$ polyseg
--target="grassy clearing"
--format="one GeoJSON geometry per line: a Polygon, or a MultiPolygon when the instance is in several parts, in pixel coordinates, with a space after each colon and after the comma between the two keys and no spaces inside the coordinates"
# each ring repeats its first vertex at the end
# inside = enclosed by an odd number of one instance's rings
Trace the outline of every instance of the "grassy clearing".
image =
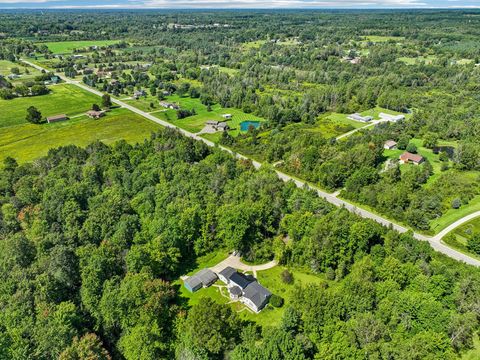
{"type": "Polygon", "coordinates": [[[106,46],[118,43],[118,40],[90,40],[86,41],[73,41],[51,42],[40,43],[37,45],[46,45],[52,53],[57,54],[72,53],[76,49],[80,49],[87,48],[93,46],[106,46]]]}
{"type": "Polygon", "coordinates": [[[125,109],[115,109],[99,120],[92,120],[85,116],[58,123],[37,125],[33,124],[22,124],[5,128],[0,128],[0,161],[9,156],[16,158],[20,162],[27,162],[46,155],[49,149],[72,144],[84,147],[94,141],[99,140],[108,144],[124,139],[130,143],[135,143],[149,137],[151,133],[159,129],[160,125],[145,119],[125,109]]]}
{"type": "Polygon", "coordinates": [[[247,50],[254,49],[258,49],[268,41],[265,40],[259,40],[255,41],[252,41],[243,43],[242,46],[243,48],[247,50]]]}
{"type": "Polygon", "coordinates": [[[6,77],[11,74],[11,68],[18,68],[20,71],[20,79],[9,80],[14,84],[23,83],[29,81],[33,81],[35,77],[41,74],[40,71],[23,63],[16,63],[6,60],[0,60],[0,75],[6,77]],[[28,73],[26,73],[27,71],[28,69],[28,73]]]}
{"type": "MultiPolygon", "coordinates": [[[[273,293],[280,296],[286,301],[282,308],[275,308],[268,305],[258,314],[253,313],[247,309],[244,305],[238,302],[229,304],[238,313],[241,318],[253,321],[262,326],[271,326],[278,325],[281,321],[285,308],[291,303],[293,290],[296,285],[314,284],[322,282],[323,278],[298,269],[288,269],[293,274],[294,284],[285,284],[281,279],[281,274],[286,268],[281,266],[277,266],[271,269],[257,272],[257,278],[259,282],[273,293]]],[[[179,280],[174,283],[179,286],[179,290],[180,296],[187,300],[190,306],[197,304],[201,298],[209,297],[221,304],[226,304],[230,302],[227,291],[222,282],[217,281],[215,285],[208,288],[201,289],[194,293],[190,293],[183,285],[183,281],[179,280]],[[224,289],[219,289],[220,285],[224,289]]],[[[228,254],[220,252],[198,259],[197,263],[199,264],[196,269],[187,274],[191,275],[202,268],[214,265],[225,258],[228,254]]]]}
{"type": "Polygon", "coordinates": [[[26,109],[30,106],[34,106],[41,111],[43,117],[47,117],[53,115],[66,113],[70,117],[84,112],[91,108],[92,104],[99,103],[101,99],[99,97],[73,85],[63,84],[48,87],[52,90],[48,95],[22,98],[17,98],[10,100],[0,100],[0,107],[2,110],[0,113],[0,128],[26,123],[25,117],[26,115],[26,109]]]}
{"type": "Polygon", "coordinates": [[[432,55],[426,55],[428,56],[410,57],[399,57],[398,60],[408,65],[423,64],[432,64],[437,58],[436,56],[432,55]]]}
{"type": "Polygon", "coordinates": [[[405,37],[395,36],[386,36],[368,35],[370,36],[365,36],[365,39],[366,41],[375,43],[393,41],[400,42],[405,40],[405,37]]]}
{"type": "Polygon", "coordinates": [[[218,104],[211,106],[211,112],[207,111],[207,106],[203,105],[199,99],[195,99],[188,97],[180,97],[176,95],[168,96],[166,101],[171,102],[178,103],[182,109],[195,109],[197,115],[188,117],[183,119],[178,119],[175,110],[158,111],[164,109],[158,105],[158,101],[153,97],[148,97],[144,99],[124,101],[142,110],[152,112],[152,115],[175,125],[188,131],[195,133],[199,132],[204,128],[206,120],[213,120],[224,121],[221,114],[232,114],[232,119],[227,121],[231,129],[229,132],[233,137],[240,133],[240,128],[239,124],[243,121],[251,120],[256,121],[266,121],[264,119],[254,115],[245,113],[240,110],[232,108],[223,108],[218,104]],[[150,102],[154,102],[154,109],[149,106],[150,102]]]}
{"type": "Polygon", "coordinates": [[[353,130],[368,125],[368,123],[365,123],[348,119],[346,114],[334,113],[330,113],[320,117],[317,122],[315,127],[309,130],[309,131],[321,133],[324,137],[329,138],[335,137],[353,130]]]}
{"type": "Polygon", "coordinates": [[[438,233],[449,225],[462,218],[477,211],[480,211],[480,195],[475,197],[467,204],[462,206],[458,209],[450,209],[441,217],[431,222],[431,229],[436,233],[438,233]]]}

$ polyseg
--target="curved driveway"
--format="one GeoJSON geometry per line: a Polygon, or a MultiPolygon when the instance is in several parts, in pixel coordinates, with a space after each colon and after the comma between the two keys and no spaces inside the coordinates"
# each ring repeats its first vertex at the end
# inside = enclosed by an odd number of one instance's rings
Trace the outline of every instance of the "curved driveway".
{"type": "MultiPolygon", "coordinates": [[[[294,178],[282,172],[275,170],[279,178],[285,181],[293,181],[299,187],[307,187],[317,192],[320,197],[333,204],[340,207],[344,207],[348,210],[362,217],[371,219],[387,227],[391,227],[401,233],[404,233],[411,230],[364,209],[355,206],[344,200],[340,199],[334,195],[320,190],[304,182],[294,178]]],[[[429,242],[433,249],[459,261],[475,266],[480,267],[480,260],[453,249],[441,242],[441,238],[450,231],[456,227],[480,215],[479,211],[463,218],[454,223],[435,236],[431,237],[416,233],[412,233],[416,239],[429,242]]],[[[112,102],[131,111],[163,126],[176,129],[186,136],[196,140],[204,142],[207,145],[213,147],[217,146],[216,144],[199,136],[160,119],[146,112],[140,110],[120,100],[112,98],[112,102]]],[[[72,84],[99,96],[104,94],[80,82],[68,78],[62,75],[57,74],[62,80],[69,84],[72,84]]],[[[222,146],[217,147],[232,154],[240,159],[249,159],[255,168],[260,168],[262,164],[254,160],[232,151],[222,146]]],[[[21,61],[39,70],[48,70],[36,64],[21,59],[21,61]]],[[[254,266],[250,266],[251,269],[238,268],[247,271],[255,271],[254,266]]],[[[241,266],[250,267],[240,262],[241,266]]]]}

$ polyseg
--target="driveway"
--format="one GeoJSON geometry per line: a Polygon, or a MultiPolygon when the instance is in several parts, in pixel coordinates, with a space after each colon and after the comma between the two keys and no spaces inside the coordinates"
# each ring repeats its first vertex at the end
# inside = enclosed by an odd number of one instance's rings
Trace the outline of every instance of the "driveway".
{"type": "Polygon", "coordinates": [[[252,265],[244,264],[239,256],[231,255],[226,259],[214,266],[210,268],[213,272],[218,273],[224,269],[229,266],[233,268],[241,270],[245,272],[252,272],[256,278],[256,272],[258,271],[267,270],[276,266],[278,261],[274,260],[270,261],[270,262],[258,265],[252,265]]]}

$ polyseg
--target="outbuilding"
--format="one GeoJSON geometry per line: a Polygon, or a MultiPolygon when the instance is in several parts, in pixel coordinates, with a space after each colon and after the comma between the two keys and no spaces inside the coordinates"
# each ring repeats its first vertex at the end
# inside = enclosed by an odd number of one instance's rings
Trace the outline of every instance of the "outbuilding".
{"type": "Polygon", "coordinates": [[[392,150],[397,148],[397,142],[396,142],[393,140],[390,140],[386,141],[384,145],[384,149],[388,150],[392,150]]]}
{"type": "Polygon", "coordinates": [[[68,120],[68,118],[66,114],[60,114],[58,115],[47,117],[47,121],[48,123],[52,123],[62,121],[68,120]]]}

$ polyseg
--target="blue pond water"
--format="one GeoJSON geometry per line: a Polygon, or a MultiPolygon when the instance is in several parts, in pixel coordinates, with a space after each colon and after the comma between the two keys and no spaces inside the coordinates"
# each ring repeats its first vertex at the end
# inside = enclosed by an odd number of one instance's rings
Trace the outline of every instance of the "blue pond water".
{"type": "Polygon", "coordinates": [[[258,128],[260,126],[260,122],[258,121],[244,121],[240,123],[240,127],[241,131],[248,131],[248,129],[250,125],[254,127],[254,128],[258,128]]]}

